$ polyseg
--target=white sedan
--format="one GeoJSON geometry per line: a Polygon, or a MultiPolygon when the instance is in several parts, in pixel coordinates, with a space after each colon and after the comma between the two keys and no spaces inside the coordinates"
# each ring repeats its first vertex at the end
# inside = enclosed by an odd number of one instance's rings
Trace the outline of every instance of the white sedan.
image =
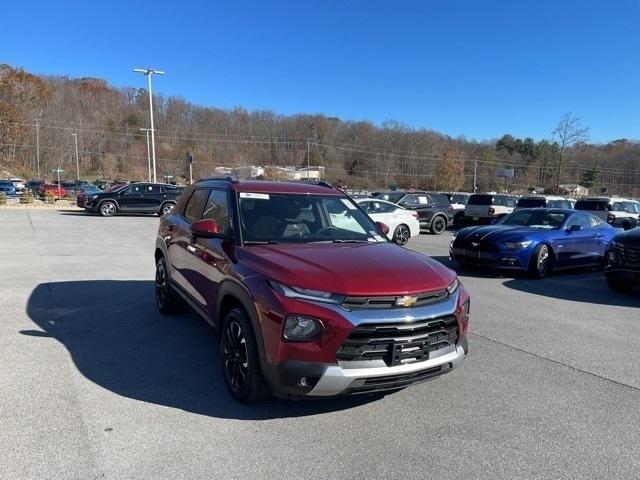
{"type": "Polygon", "coordinates": [[[355,200],[362,209],[370,216],[372,220],[386,224],[389,228],[388,238],[399,245],[405,245],[410,237],[419,235],[420,229],[417,212],[408,210],[390,202],[373,198],[361,198],[355,200]]]}

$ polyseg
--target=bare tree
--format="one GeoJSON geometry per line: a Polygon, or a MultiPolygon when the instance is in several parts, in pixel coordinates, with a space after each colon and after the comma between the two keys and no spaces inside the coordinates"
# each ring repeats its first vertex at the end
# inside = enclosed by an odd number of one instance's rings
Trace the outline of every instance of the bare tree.
{"type": "Polygon", "coordinates": [[[552,132],[552,136],[557,143],[559,148],[556,177],[556,195],[559,191],[559,187],[560,177],[566,149],[571,147],[577,143],[587,141],[589,137],[588,133],[589,131],[588,127],[583,127],[579,118],[568,111],[561,119],[557,126],[552,132]]]}

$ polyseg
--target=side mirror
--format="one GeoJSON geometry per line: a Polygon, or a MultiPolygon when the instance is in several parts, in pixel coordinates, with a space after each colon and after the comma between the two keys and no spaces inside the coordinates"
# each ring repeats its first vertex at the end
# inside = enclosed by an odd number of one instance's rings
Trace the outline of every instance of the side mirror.
{"type": "Polygon", "coordinates": [[[220,237],[220,231],[219,226],[215,220],[211,219],[204,219],[192,223],[190,228],[191,234],[195,237],[205,238],[209,238],[220,237]]]}
{"type": "Polygon", "coordinates": [[[385,223],[381,222],[375,222],[377,226],[381,229],[384,234],[386,235],[388,234],[390,230],[388,226],[385,223]]]}
{"type": "Polygon", "coordinates": [[[582,226],[578,225],[573,225],[569,227],[568,231],[571,232],[575,232],[580,231],[582,230],[582,226]]]}

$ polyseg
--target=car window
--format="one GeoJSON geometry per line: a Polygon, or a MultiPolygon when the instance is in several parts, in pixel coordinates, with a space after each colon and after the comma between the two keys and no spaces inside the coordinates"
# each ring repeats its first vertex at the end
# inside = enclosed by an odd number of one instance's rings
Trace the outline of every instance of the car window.
{"type": "Polygon", "coordinates": [[[602,211],[607,210],[608,202],[605,200],[578,200],[576,203],[574,208],[577,210],[602,211]]]}
{"type": "Polygon", "coordinates": [[[565,200],[548,200],[547,203],[547,207],[550,208],[572,209],[572,206],[570,202],[565,200]]]}
{"type": "Polygon", "coordinates": [[[426,194],[421,193],[419,194],[412,194],[406,195],[403,199],[401,203],[402,205],[413,206],[420,206],[433,205],[434,203],[431,197],[426,194]]]}
{"type": "Polygon", "coordinates": [[[175,186],[170,186],[165,185],[161,186],[161,192],[173,193],[179,190],[179,188],[175,186]]]}
{"type": "Polygon", "coordinates": [[[136,194],[142,194],[144,190],[142,185],[132,185],[125,190],[125,194],[129,195],[136,194]]]}
{"type": "Polygon", "coordinates": [[[604,223],[601,219],[592,215],[593,216],[590,216],[591,227],[593,228],[597,228],[601,227],[604,223]]]}
{"type": "Polygon", "coordinates": [[[161,190],[159,185],[146,185],[144,190],[146,194],[159,194],[161,190]]]}
{"type": "Polygon", "coordinates": [[[358,202],[358,204],[362,209],[364,211],[369,214],[373,213],[374,207],[374,202],[370,201],[367,201],[363,202],[358,202]]]}
{"type": "MultiPolygon", "coordinates": [[[[516,206],[520,208],[531,208],[544,207],[546,202],[544,198],[522,198],[517,201],[516,206]]],[[[547,206],[551,206],[551,200],[547,206]]]]}
{"type": "Polygon", "coordinates": [[[498,206],[513,207],[515,207],[517,199],[516,197],[502,196],[499,195],[494,198],[494,204],[498,206]]]}
{"type": "Polygon", "coordinates": [[[401,200],[404,195],[404,193],[400,192],[383,192],[376,195],[375,196],[383,200],[389,201],[393,203],[397,203],[400,199],[401,200]]]}
{"type": "Polygon", "coordinates": [[[530,228],[545,229],[558,229],[566,219],[566,214],[559,212],[552,212],[545,210],[535,210],[527,209],[525,210],[517,210],[503,219],[499,224],[511,226],[525,226],[530,228]]]}
{"type": "Polygon", "coordinates": [[[567,223],[566,228],[570,228],[575,225],[579,225],[583,229],[588,229],[592,228],[592,223],[588,215],[580,214],[573,214],[567,223]]]}
{"type": "Polygon", "coordinates": [[[227,234],[230,228],[230,222],[228,204],[228,196],[225,190],[212,189],[210,193],[205,205],[203,214],[202,215],[202,219],[208,219],[215,220],[218,225],[220,233],[227,234]]]}
{"type": "Polygon", "coordinates": [[[470,205],[491,205],[493,202],[493,197],[492,195],[480,194],[474,194],[469,198],[468,203],[470,205]]]}
{"type": "Polygon", "coordinates": [[[399,208],[395,205],[384,202],[374,202],[375,206],[374,204],[375,213],[390,213],[395,211],[395,210],[399,208]]]}
{"type": "Polygon", "coordinates": [[[451,203],[461,204],[465,204],[466,205],[469,199],[469,196],[465,195],[458,194],[454,194],[450,196],[450,199],[451,203]]]}
{"type": "Polygon", "coordinates": [[[209,190],[200,189],[195,191],[189,199],[185,207],[184,213],[183,215],[188,222],[191,223],[200,219],[204,210],[205,204],[209,196],[209,190]]]}

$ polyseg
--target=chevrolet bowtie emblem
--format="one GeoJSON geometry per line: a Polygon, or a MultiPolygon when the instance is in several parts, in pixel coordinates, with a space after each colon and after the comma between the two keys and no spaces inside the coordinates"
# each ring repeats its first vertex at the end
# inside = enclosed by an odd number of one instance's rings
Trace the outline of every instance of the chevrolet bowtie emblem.
{"type": "Polygon", "coordinates": [[[409,307],[416,303],[418,299],[416,297],[410,296],[405,296],[397,298],[396,303],[397,306],[409,307]]]}

